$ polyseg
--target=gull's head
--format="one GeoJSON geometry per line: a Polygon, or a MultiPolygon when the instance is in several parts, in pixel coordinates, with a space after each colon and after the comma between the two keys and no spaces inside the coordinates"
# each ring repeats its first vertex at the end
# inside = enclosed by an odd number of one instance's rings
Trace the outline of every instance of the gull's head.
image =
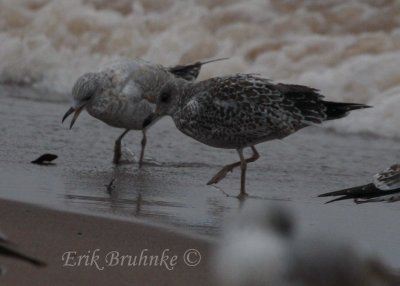
{"type": "Polygon", "coordinates": [[[79,77],[74,86],[72,90],[72,94],[74,103],[72,107],[66,112],[62,120],[63,123],[67,117],[73,113],[75,113],[71,121],[70,125],[70,129],[72,128],[75,122],[82,110],[83,110],[93,97],[98,89],[98,78],[96,73],[87,73],[79,77]]]}
{"type": "Polygon", "coordinates": [[[157,98],[156,103],[156,111],[146,118],[143,123],[143,128],[147,127],[162,117],[166,115],[173,115],[176,111],[178,107],[179,94],[178,83],[175,79],[175,81],[167,82],[161,90],[157,98]]]}

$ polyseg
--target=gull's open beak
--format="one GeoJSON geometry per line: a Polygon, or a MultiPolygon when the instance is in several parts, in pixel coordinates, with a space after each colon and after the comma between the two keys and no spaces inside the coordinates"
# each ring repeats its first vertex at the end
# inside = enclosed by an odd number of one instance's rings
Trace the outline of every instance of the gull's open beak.
{"type": "Polygon", "coordinates": [[[143,129],[147,128],[149,126],[153,123],[156,118],[156,113],[154,113],[150,114],[143,122],[143,126],[142,124],[143,129]]]}
{"type": "Polygon", "coordinates": [[[70,129],[72,128],[76,120],[83,109],[84,109],[85,105],[86,104],[83,104],[76,109],[73,107],[72,107],[67,111],[63,117],[62,122],[63,123],[68,116],[75,112],[70,124],[70,129]]]}
{"type": "Polygon", "coordinates": [[[144,120],[142,125],[143,129],[145,129],[149,127],[153,124],[155,123],[165,115],[163,113],[162,115],[157,107],[155,111],[155,112],[152,113],[144,120]]]}
{"type": "Polygon", "coordinates": [[[68,108],[68,110],[65,114],[62,119],[62,124],[68,116],[72,114],[75,110],[72,106],[69,110],[68,108]]]}

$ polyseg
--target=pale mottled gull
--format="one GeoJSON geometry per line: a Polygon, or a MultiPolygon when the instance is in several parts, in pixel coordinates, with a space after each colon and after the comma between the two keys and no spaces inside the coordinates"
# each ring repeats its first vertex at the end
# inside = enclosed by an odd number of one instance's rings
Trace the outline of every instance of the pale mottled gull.
{"type": "Polygon", "coordinates": [[[350,188],[332,192],[326,193],[319,195],[319,197],[323,197],[332,196],[336,198],[327,202],[327,203],[331,203],[331,202],[349,199],[354,199],[354,203],[381,202],[383,201],[390,202],[400,201],[400,164],[395,164],[381,172],[376,174],[373,178],[373,182],[368,184],[350,188]]]}
{"type": "Polygon", "coordinates": [[[148,62],[140,59],[122,60],[113,63],[105,67],[98,72],[87,73],[78,78],[72,90],[74,104],[65,114],[62,120],[63,122],[70,114],[75,113],[70,125],[71,129],[82,110],[86,109],[90,115],[113,127],[126,129],[115,142],[113,163],[118,164],[121,156],[121,139],[131,130],[141,130],[143,134],[141,151],[140,155],[139,166],[142,164],[146,142],[146,131],[142,127],[142,123],[145,118],[154,111],[156,97],[165,83],[171,79],[180,78],[189,81],[196,80],[202,65],[210,62],[217,61],[222,59],[213,60],[205,62],[198,62],[188,65],[181,65],[173,67],[166,67],[148,62]]]}
{"type": "Polygon", "coordinates": [[[322,123],[323,121],[341,118],[347,115],[351,110],[366,108],[369,106],[361,104],[323,101],[323,96],[316,90],[305,86],[276,83],[252,74],[239,74],[228,76],[212,78],[204,81],[193,83],[177,79],[171,81],[163,88],[157,101],[156,111],[145,120],[144,126],[148,125],[155,119],[164,115],[168,115],[172,117],[178,129],[187,135],[205,144],[219,148],[236,149],[240,157],[240,161],[226,166],[211,179],[207,184],[215,184],[225,177],[227,173],[239,166],[241,167],[241,185],[239,198],[246,196],[245,181],[247,163],[255,161],[260,157],[254,145],[270,140],[283,138],[306,126],[322,123]],[[253,150],[253,154],[250,158],[244,159],[243,150],[246,146],[253,150]]]}
{"type": "Polygon", "coordinates": [[[280,286],[391,286],[400,285],[400,272],[384,264],[379,257],[363,248],[357,243],[346,237],[328,235],[321,229],[313,231],[306,231],[299,229],[301,225],[294,221],[294,216],[287,210],[281,207],[268,205],[262,208],[253,205],[246,208],[238,215],[225,224],[220,241],[211,260],[214,262],[213,269],[220,286],[263,286],[267,285],[280,286]]]}

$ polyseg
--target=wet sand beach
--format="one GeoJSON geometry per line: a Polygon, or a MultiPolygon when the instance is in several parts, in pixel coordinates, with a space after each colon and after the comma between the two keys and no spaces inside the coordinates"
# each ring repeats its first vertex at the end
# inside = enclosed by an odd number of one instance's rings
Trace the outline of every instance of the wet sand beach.
{"type": "MultiPolygon", "coordinates": [[[[210,251],[210,242],[204,239],[183,234],[176,231],[137,222],[130,222],[62,212],[42,208],[16,202],[0,200],[0,212],[2,219],[2,229],[15,244],[20,245],[19,249],[42,260],[47,263],[46,267],[40,268],[15,260],[2,257],[1,262],[7,269],[6,275],[0,277],[0,285],[87,285],[91,284],[102,285],[214,285],[208,274],[210,272],[208,255],[210,251]],[[198,250],[202,256],[197,266],[189,266],[184,262],[185,253],[192,248],[198,250]],[[128,260],[122,260],[123,255],[137,257],[135,266],[127,266],[128,260]],[[157,256],[158,261],[150,262],[151,256],[157,256]],[[88,258],[78,259],[82,255],[87,255],[88,258]]],[[[195,256],[189,256],[188,261],[195,261],[195,256]]]]}

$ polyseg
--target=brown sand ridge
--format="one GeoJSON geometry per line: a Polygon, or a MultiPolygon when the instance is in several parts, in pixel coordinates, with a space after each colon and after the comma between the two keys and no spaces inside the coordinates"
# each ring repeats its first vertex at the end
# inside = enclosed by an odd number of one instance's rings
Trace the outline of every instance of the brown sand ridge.
{"type": "MultiPolygon", "coordinates": [[[[13,242],[19,245],[21,251],[45,261],[48,265],[42,269],[13,259],[1,258],[1,263],[7,267],[7,274],[0,278],[0,285],[110,285],[213,285],[209,278],[208,259],[207,255],[210,250],[211,244],[205,240],[191,237],[172,231],[143,224],[76,214],[65,213],[20,203],[0,200],[0,214],[2,218],[13,218],[2,220],[2,229],[13,242]],[[118,260],[109,258],[108,261],[115,261],[110,264],[106,263],[106,255],[112,251],[118,251],[120,255],[128,255],[137,256],[137,266],[110,266],[118,260]],[[85,260],[81,260],[81,266],[64,266],[64,264],[78,264],[78,259],[73,260],[71,255],[67,263],[67,251],[76,251],[77,255],[92,253],[96,249],[100,249],[96,253],[99,257],[97,263],[89,262],[93,266],[84,266],[85,260]],[[196,266],[189,266],[185,264],[183,256],[188,249],[197,249],[201,255],[200,263],[196,266]],[[157,255],[159,259],[157,266],[142,265],[150,263],[150,255],[157,255]],[[165,263],[161,263],[163,250],[165,263]],[[141,262],[139,254],[144,251],[141,262]],[[171,257],[177,255],[176,261],[171,257]],[[103,270],[96,269],[105,267],[103,270]],[[64,253],[64,262],[62,259],[64,253]]],[[[197,258],[194,253],[187,258],[194,263],[197,258]]]]}

